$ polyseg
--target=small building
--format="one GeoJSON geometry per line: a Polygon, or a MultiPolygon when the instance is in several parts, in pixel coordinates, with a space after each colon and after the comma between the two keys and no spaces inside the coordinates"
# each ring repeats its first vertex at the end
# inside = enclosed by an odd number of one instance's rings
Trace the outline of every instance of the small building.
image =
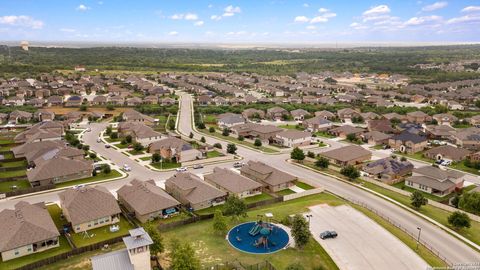
{"type": "Polygon", "coordinates": [[[471,153],[468,149],[459,148],[449,145],[442,145],[444,146],[439,146],[428,150],[424,152],[424,156],[435,160],[450,160],[454,162],[462,161],[463,160],[467,158],[471,153]]]}
{"type": "Polygon", "coordinates": [[[162,133],[155,131],[152,127],[148,126],[141,122],[133,122],[129,121],[127,122],[120,122],[118,125],[118,131],[121,137],[124,137],[130,135],[137,142],[141,143],[145,147],[154,142],[162,138],[162,133]]]}
{"type": "Polygon", "coordinates": [[[337,115],[340,120],[342,120],[342,122],[351,122],[352,118],[361,116],[360,115],[360,112],[356,110],[349,108],[344,108],[346,109],[341,109],[337,111],[337,115]]]}
{"type": "Polygon", "coordinates": [[[314,113],[315,117],[320,117],[324,119],[331,120],[335,119],[335,114],[329,111],[324,110],[322,111],[318,111],[314,113]]]}
{"type": "Polygon", "coordinates": [[[177,162],[183,162],[195,160],[203,158],[202,152],[196,149],[189,143],[181,139],[174,137],[169,137],[154,142],[150,144],[148,148],[148,152],[152,154],[157,153],[163,158],[161,159],[173,160],[177,162]]]}
{"type": "Polygon", "coordinates": [[[244,198],[254,196],[262,193],[262,184],[232,171],[231,169],[215,167],[213,170],[213,173],[204,175],[205,181],[211,184],[217,188],[227,193],[227,195],[234,195],[240,198],[244,198]]]}
{"type": "Polygon", "coordinates": [[[238,114],[228,114],[218,119],[218,126],[221,128],[231,128],[231,127],[236,125],[243,124],[246,122],[243,116],[238,114]]]}
{"type": "Polygon", "coordinates": [[[60,203],[63,213],[67,221],[71,223],[72,228],[75,233],[83,232],[92,229],[117,223],[120,221],[120,217],[121,211],[115,198],[105,187],[101,186],[90,187],[71,188],[59,193],[60,203]]]}
{"type": "Polygon", "coordinates": [[[5,209],[0,212],[0,232],[0,248],[1,258],[3,262],[24,256],[37,253],[55,248],[60,246],[59,239],[60,234],[51,217],[44,203],[31,204],[24,201],[20,201],[14,205],[14,210],[9,209],[5,209]]]}
{"type": "Polygon", "coordinates": [[[365,131],[364,129],[355,127],[350,125],[344,125],[342,126],[330,129],[328,132],[330,134],[334,136],[339,137],[344,139],[348,137],[347,136],[351,134],[355,135],[355,137],[357,137],[365,131]]]}
{"type": "Polygon", "coordinates": [[[122,239],[126,248],[100,255],[95,256],[91,258],[92,270],[109,270],[113,269],[118,270],[151,270],[150,254],[150,250],[149,246],[155,243],[144,229],[141,227],[134,229],[128,231],[130,235],[122,239]]]}
{"type": "Polygon", "coordinates": [[[415,112],[410,112],[406,114],[406,115],[408,122],[420,124],[423,124],[427,122],[430,122],[432,119],[429,115],[421,111],[413,111],[415,112]]]}
{"type": "Polygon", "coordinates": [[[227,196],[226,192],[218,189],[204,181],[194,174],[188,173],[177,173],[165,181],[165,188],[167,192],[188,208],[195,210],[199,210],[224,203],[227,196]]]}
{"type": "Polygon", "coordinates": [[[142,123],[149,126],[155,125],[157,124],[159,120],[149,116],[143,114],[135,110],[131,109],[130,109],[123,112],[122,117],[124,121],[128,121],[142,123]]]}
{"type": "Polygon", "coordinates": [[[332,123],[332,122],[328,120],[321,116],[315,116],[315,117],[308,119],[307,119],[302,122],[302,126],[306,129],[311,132],[325,131],[331,128],[333,124],[332,123]]]}
{"type": "Polygon", "coordinates": [[[267,109],[266,117],[270,119],[275,121],[279,121],[284,119],[284,117],[289,115],[289,113],[286,109],[279,107],[274,107],[267,109]]]}
{"type": "Polygon", "coordinates": [[[366,161],[371,159],[372,153],[360,146],[354,145],[346,146],[332,150],[320,153],[320,155],[328,159],[333,163],[340,166],[355,165],[361,164],[366,161]]]}
{"type": "Polygon", "coordinates": [[[426,147],[428,142],[426,138],[420,135],[415,134],[405,131],[401,133],[396,135],[395,135],[388,140],[388,145],[392,148],[403,153],[411,154],[423,151],[426,147]]]}
{"type": "Polygon", "coordinates": [[[403,161],[389,157],[377,160],[376,160],[364,165],[362,170],[367,173],[372,177],[387,184],[393,184],[400,181],[407,175],[411,173],[414,168],[413,164],[408,161],[407,160],[403,161]]]}
{"type": "Polygon", "coordinates": [[[419,168],[413,169],[413,175],[405,180],[405,185],[424,192],[434,195],[442,197],[447,195],[456,190],[463,189],[464,178],[465,174],[455,170],[443,170],[433,166],[425,166],[419,168]]]}
{"type": "Polygon", "coordinates": [[[72,159],[68,157],[55,155],[58,153],[53,153],[50,155],[45,155],[35,160],[35,168],[27,171],[27,177],[32,187],[50,185],[75,180],[91,177],[93,170],[93,161],[87,160],[72,159]]]}
{"type": "Polygon", "coordinates": [[[295,121],[303,121],[305,118],[306,117],[310,116],[310,113],[308,111],[301,109],[295,109],[297,110],[292,110],[290,113],[295,121]]]}
{"type": "Polygon", "coordinates": [[[267,165],[265,163],[258,161],[250,161],[240,169],[242,175],[254,180],[262,184],[267,190],[271,192],[275,192],[290,188],[295,185],[296,177],[287,173],[267,165]]]}
{"type": "Polygon", "coordinates": [[[310,145],[312,139],[312,135],[310,132],[295,130],[285,130],[276,134],[275,141],[279,144],[285,147],[297,147],[306,146],[310,145]]]}
{"type": "Polygon", "coordinates": [[[455,116],[451,114],[445,113],[441,113],[443,114],[436,114],[431,117],[435,120],[436,120],[438,125],[451,125],[459,119],[455,116]]]}
{"type": "Polygon", "coordinates": [[[265,113],[264,111],[252,108],[248,108],[250,109],[246,109],[242,112],[242,116],[246,119],[264,119],[265,117],[265,113]]]}
{"type": "Polygon", "coordinates": [[[141,222],[144,223],[157,218],[166,218],[177,213],[177,210],[180,205],[178,201],[161,188],[157,186],[153,180],[145,181],[134,179],[130,183],[123,186],[117,190],[118,200],[120,204],[124,206],[129,212],[134,213],[135,217],[141,222]]]}
{"type": "Polygon", "coordinates": [[[378,131],[369,131],[371,132],[367,132],[360,135],[360,138],[365,142],[366,142],[371,145],[376,145],[387,144],[390,137],[392,137],[392,135],[383,133],[378,131]]]}

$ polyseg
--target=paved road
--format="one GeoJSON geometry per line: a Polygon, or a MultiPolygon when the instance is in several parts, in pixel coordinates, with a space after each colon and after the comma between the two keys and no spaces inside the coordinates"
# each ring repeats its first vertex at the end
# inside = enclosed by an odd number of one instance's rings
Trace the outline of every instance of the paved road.
{"type": "Polygon", "coordinates": [[[386,269],[393,270],[416,269],[427,269],[428,264],[415,253],[411,249],[385,229],[360,212],[349,206],[344,205],[333,207],[325,204],[311,207],[310,229],[315,239],[322,245],[337,264],[341,270],[353,270],[374,269],[381,270],[386,269]],[[319,234],[327,230],[335,230],[338,234],[338,238],[321,240],[319,234]]]}
{"type": "MultiPolygon", "coordinates": [[[[435,248],[452,263],[471,262],[480,261],[480,254],[462,242],[431,223],[416,215],[375,195],[348,184],[291,164],[286,161],[288,154],[271,155],[265,154],[237,145],[238,149],[237,153],[246,160],[259,160],[296,176],[302,179],[307,179],[314,182],[318,185],[324,187],[331,192],[340,196],[353,199],[367,205],[377,211],[382,213],[395,222],[412,232],[416,232],[418,227],[422,227],[422,239],[426,241],[435,248]]],[[[194,133],[195,138],[199,139],[202,135],[192,129],[192,96],[181,92],[181,111],[178,130],[184,134],[194,133]]],[[[208,144],[221,143],[224,148],[227,143],[218,139],[205,136],[208,144]]]]}

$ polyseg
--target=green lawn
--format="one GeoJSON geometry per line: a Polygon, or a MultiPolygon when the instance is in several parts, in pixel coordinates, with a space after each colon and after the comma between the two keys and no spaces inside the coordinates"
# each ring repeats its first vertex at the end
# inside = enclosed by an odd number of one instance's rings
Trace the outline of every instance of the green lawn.
{"type": "Polygon", "coordinates": [[[26,170],[17,170],[13,171],[8,171],[0,172],[0,178],[1,178],[15,177],[26,176],[26,170]]]}
{"type": "Polygon", "coordinates": [[[2,167],[8,168],[15,167],[19,167],[23,166],[26,167],[27,163],[27,161],[26,160],[22,160],[20,161],[6,162],[2,162],[2,167]]]}
{"type": "Polygon", "coordinates": [[[214,115],[204,115],[203,118],[203,122],[206,124],[216,124],[217,122],[217,117],[214,115]]]}
{"type": "Polygon", "coordinates": [[[58,230],[63,230],[63,225],[68,223],[68,221],[64,218],[62,218],[62,211],[58,204],[49,204],[48,206],[47,204],[47,209],[55,224],[58,230]]]}
{"type": "Polygon", "coordinates": [[[296,186],[305,190],[308,190],[316,188],[312,186],[303,182],[299,181],[297,181],[296,184],[296,186]]]}
{"type": "Polygon", "coordinates": [[[336,138],[336,136],[329,134],[326,132],[322,131],[319,131],[314,133],[317,137],[332,138],[336,138]]]}
{"type": "Polygon", "coordinates": [[[115,225],[120,225],[120,230],[116,232],[110,232],[109,225],[90,230],[88,230],[88,235],[90,235],[90,238],[86,237],[84,233],[72,233],[72,240],[77,247],[85,246],[107,240],[116,237],[120,236],[127,235],[129,230],[133,228],[123,216],[120,217],[120,222],[115,225]]]}
{"type": "Polygon", "coordinates": [[[249,197],[248,197],[244,199],[245,203],[248,204],[257,202],[267,200],[274,198],[273,197],[267,193],[262,193],[257,195],[249,197]]]}
{"type": "Polygon", "coordinates": [[[436,267],[445,267],[445,263],[436,256],[429,251],[425,246],[419,245],[418,251],[416,248],[416,240],[406,233],[400,229],[396,227],[384,219],[367,209],[354,205],[353,207],[360,211],[384,228],[404,243],[414,252],[418,254],[422,258],[431,266],[436,267]]]}
{"type": "Polygon", "coordinates": [[[145,151],[143,150],[139,151],[133,150],[128,151],[126,152],[132,155],[140,155],[145,154],[145,151]]]}
{"type": "Polygon", "coordinates": [[[395,155],[405,156],[405,157],[419,160],[424,161],[429,163],[433,163],[435,161],[433,160],[423,156],[423,152],[419,152],[412,154],[401,153],[399,152],[394,152],[395,155]]]}
{"type": "Polygon", "coordinates": [[[286,189],[282,190],[275,193],[281,196],[290,195],[290,194],[294,194],[295,192],[290,189],[286,189]]]}
{"type": "Polygon", "coordinates": [[[281,128],[293,130],[298,130],[302,131],[306,129],[304,128],[300,125],[294,125],[286,124],[284,125],[280,125],[277,127],[281,128]]]}
{"type": "Polygon", "coordinates": [[[71,250],[71,248],[64,236],[60,236],[59,240],[60,246],[56,248],[33,254],[4,262],[0,262],[0,269],[16,269],[22,266],[44,259],[61,254],[67,252],[71,250]]]}
{"type": "MultiPolygon", "coordinates": [[[[419,212],[435,220],[443,225],[453,229],[448,223],[447,219],[450,214],[451,213],[446,211],[430,205],[425,205],[420,208],[419,212]]],[[[410,203],[410,198],[393,191],[388,190],[381,187],[372,183],[364,182],[363,186],[391,198],[404,205],[413,209],[410,203]]],[[[467,229],[463,229],[457,232],[461,235],[474,242],[477,244],[480,244],[480,222],[471,221],[471,227],[467,229]]]]}
{"type": "Polygon", "coordinates": [[[181,167],[181,163],[167,162],[161,162],[163,163],[157,162],[159,163],[153,163],[150,165],[157,169],[161,169],[165,170],[168,169],[172,169],[176,168],[181,167]]]}
{"type": "Polygon", "coordinates": [[[207,157],[207,159],[209,158],[213,158],[222,156],[222,153],[218,152],[220,151],[214,150],[212,151],[210,151],[206,153],[207,157]]]}
{"type": "Polygon", "coordinates": [[[459,170],[473,174],[480,175],[480,171],[474,168],[471,168],[464,165],[464,162],[455,162],[457,163],[453,163],[448,167],[459,170]]]}
{"type": "MultiPolygon", "coordinates": [[[[312,269],[321,266],[325,269],[338,269],[334,262],[317,242],[313,238],[303,250],[299,250],[291,248],[267,255],[256,255],[240,252],[230,246],[223,236],[214,234],[212,228],[212,220],[208,220],[180,227],[162,233],[165,243],[169,243],[172,238],[176,238],[183,242],[188,242],[192,245],[199,255],[203,267],[210,267],[221,262],[237,260],[245,264],[252,264],[260,262],[264,260],[268,260],[278,269],[284,269],[290,264],[296,262],[300,263],[307,269],[312,269]]],[[[307,211],[307,207],[323,203],[325,203],[335,206],[345,203],[332,195],[324,193],[298,199],[258,208],[248,211],[248,217],[242,218],[238,221],[227,218],[229,228],[239,223],[255,220],[258,215],[263,215],[268,212],[273,213],[275,219],[279,220],[292,214],[302,213],[307,211]]]]}
{"type": "Polygon", "coordinates": [[[124,144],[118,143],[119,144],[114,144],[112,145],[120,149],[124,149],[128,147],[128,144],[124,144]]]}
{"type": "Polygon", "coordinates": [[[154,221],[154,223],[159,224],[166,224],[178,221],[187,219],[193,216],[185,212],[181,211],[181,212],[171,217],[164,219],[159,219],[154,221]]]}
{"type": "Polygon", "coordinates": [[[280,151],[271,148],[262,146],[260,147],[255,147],[254,144],[246,141],[240,141],[237,139],[230,136],[223,136],[221,133],[215,132],[212,133],[200,131],[202,130],[199,131],[203,133],[213,137],[215,137],[225,141],[231,142],[235,144],[238,144],[246,146],[257,149],[264,152],[269,153],[276,153],[280,151]]]}
{"type": "Polygon", "coordinates": [[[29,181],[27,180],[16,180],[12,181],[0,182],[0,192],[6,192],[16,190],[29,188],[31,187],[29,181]],[[15,189],[10,188],[13,186],[17,186],[17,188],[15,189]]]}
{"type": "Polygon", "coordinates": [[[7,152],[9,153],[3,154],[5,160],[6,159],[10,159],[14,158],[13,152],[7,152]]]}
{"type": "Polygon", "coordinates": [[[148,161],[152,159],[152,158],[150,155],[149,157],[146,157],[138,158],[143,161],[148,161]]]}
{"type": "MultiPolygon", "coordinates": [[[[424,196],[427,199],[439,202],[447,201],[450,198],[456,194],[454,193],[452,193],[443,197],[436,196],[432,194],[427,193],[422,191],[420,191],[424,196]]],[[[410,192],[419,191],[419,190],[409,187],[405,185],[405,181],[402,181],[392,185],[400,189],[410,192]]]]}
{"type": "Polygon", "coordinates": [[[108,143],[119,142],[122,140],[120,138],[114,139],[109,138],[111,137],[106,137],[104,138],[108,143]]]}
{"type": "Polygon", "coordinates": [[[72,186],[76,185],[83,184],[105,180],[120,177],[121,173],[116,170],[112,170],[109,174],[106,174],[102,172],[99,173],[95,176],[90,177],[82,179],[70,181],[65,182],[56,184],[56,188],[72,186]]]}

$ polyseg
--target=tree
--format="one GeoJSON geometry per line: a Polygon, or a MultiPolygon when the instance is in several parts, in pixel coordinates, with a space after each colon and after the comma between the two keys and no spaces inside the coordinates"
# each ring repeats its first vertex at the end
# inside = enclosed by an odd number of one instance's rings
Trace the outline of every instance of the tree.
{"type": "Polygon", "coordinates": [[[159,232],[152,223],[147,223],[143,225],[143,227],[150,237],[154,243],[149,246],[151,256],[152,255],[157,256],[158,253],[162,253],[164,251],[163,240],[159,232]]]}
{"type": "Polygon", "coordinates": [[[321,157],[315,162],[315,166],[325,169],[327,169],[329,165],[329,161],[330,162],[327,158],[323,157],[321,157]]]}
{"type": "Polygon", "coordinates": [[[220,143],[216,143],[212,146],[215,148],[222,149],[222,145],[220,143]]]}
{"type": "Polygon", "coordinates": [[[215,128],[214,127],[210,127],[209,130],[210,133],[214,133],[215,132],[215,128]]]}
{"type": "Polygon", "coordinates": [[[205,124],[203,122],[199,122],[201,123],[198,123],[197,128],[202,129],[202,130],[206,128],[205,124]]]}
{"type": "Polygon", "coordinates": [[[238,137],[239,142],[240,141],[244,141],[244,136],[240,135],[238,137]]]}
{"type": "Polygon", "coordinates": [[[206,140],[204,136],[202,136],[200,140],[200,142],[205,143],[206,143],[206,140]]]}
{"type": "Polygon", "coordinates": [[[298,214],[294,216],[292,223],[292,227],[291,232],[293,237],[295,241],[296,246],[301,249],[308,243],[310,238],[311,234],[310,235],[309,225],[306,219],[302,216],[298,214]]]}
{"type": "Polygon", "coordinates": [[[134,142],[133,149],[137,152],[139,152],[143,150],[144,148],[144,146],[140,143],[136,142],[135,144],[134,142]]]}
{"type": "Polygon", "coordinates": [[[257,138],[256,140],[255,138],[254,145],[256,147],[261,147],[262,145],[262,144],[261,140],[257,138]]]}
{"type": "Polygon", "coordinates": [[[112,104],[108,104],[106,107],[107,110],[109,111],[113,111],[114,110],[114,106],[112,104]]]}
{"type": "Polygon", "coordinates": [[[104,164],[102,168],[102,172],[105,174],[109,174],[111,173],[111,169],[110,165],[106,164],[104,164]]]}
{"type": "Polygon", "coordinates": [[[471,224],[471,221],[469,216],[465,213],[463,213],[459,211],[454,211],[448,218],[448,223],[452,226],[457,230],[459,230],[463,228],[470,228],[471,224]]]}
{"type": "Polygon", "coordinates": [[[304,150],[302,150],[297,147],[295,147],[292,151],[290,156],[292,157],[290,158],[298,161],[303,161],[305,159],[305,155],[303,151],[304,150]]]}
{"type": "Polygon", "coordinates": [[[112,127],[111,126],[107,126],[105,133],[106,135],[110,135],[112,132],[112,127]]]}
{"type": "Polygon", "coordinates": [[[418,210],[421,206],[426,205],[428,201],[420,191],[415,190],[411,195],[411,205],[418,210]]]}
{"type": "Polygon", "coordinates": [[[132,137],[131,135],[127,135],[125,138],[125,142],[128,143],[132,143],[133,138],[132,137]]]}
{"type": "Polygon", "coordinates": [[[459,203],[461,196],[457,193],[455,193],[454,197],[452,198],[450,202],[452,206],[453,205],[456,209],[457,208],[459,207],[459,203]]]}
{"type": "Polygon", "coordinates": [[[287,270],[302,270],[306,269],[301,265],[303,264],[297,263],[293,263],[289,265],[284,269],[287,270]]]}
{"type": "Polygon", "coordinates": [[[400,160],[403,162],[407,161],[407,158],[406,157],[402,156],[400,160]]]}
{"type": "Polygon", "coordinates": [[[347,177],[351,180],[353,180],[359,177],[360,176],[360,172],[359,171],[355,166],[351,165],[346,165],[348,166],[343,167],[340,172],[343,175],[347,177]]]}
{"type": "Polygon", "coordinates": [[[79,109],[81,111],[86,111],[87,110],[87,106],[85,105],[81,105],[79,109]]]}
{"type": "Polygon", "coordinates": [[[118,133],[117,132],[113,132],[110,134],[110,138],[113,139],[117,139],[118,137],[118,133]]]}
{"type": "Polygon", "coordinates": [[[236,152],[237,148],[235,144],[234,144],[231,143],[227,145],[227,153],[232,154],[236,154],[236,152]]]}
{"type": "Polygon", "coordinates": [[[89,156],[91,159],[96,159],[97,157],[96,153],[90,153],[89,156]]]}
{"type": "Polygon", "coordinates": [[[174,122],[173,118],[170,118],[168,122],[168,129],[171,130],[175,130],[175,120],[174,122]]]}
{"type": "Polygon", "coordinates": [[[466,211],[471,212],[475,214],[480,214],[480,192],[466,192],[460,198],[458,206],[462,209],[466,211]]]}
{"type": "Polygon", "coordinates": [[[311,158],[315,158],[315,153],[311,151],[308,151],[307,154],[308,157],[311,158]]]}
{"type": "Polygon", "coordinates": [[[83,145],[82,148],[82,150],[87,151],[89,151],[90,147],[89,145],[83,145]]]}
{"type": "Polygon", "coordinates": [[[356,138],[355,134],[351,133],[352,134],[348,134],[346,138],[348,141],[352,142],[356,141],[357,138],[356,138]]]}
{"type": "Polygon", "coordinates": [[[214,232],[218,234],[223,235],[226,233],[227,229],[227,225],[225,219],[225,218],[220,210],[216,210],[214,214],[213,223],[212,225],[213,227],[214,232]]]}
{"type": "Polygon", "coordinates": [[[154,153],[152,156],[152,163],[158,163],[161,159],[161,157],[159,153],[154,153]]]}
{"type": "Polygon", "coordinates": [[[236,196],[229,196],[225,202],[224,207],[224,211],[225,215],[232,216],[232,219],[237,219],[240,217],[246,217],[247,215],[246,211],[247,207],[244,201],[238,197],[236,196]]]}
{"type": "Polygon", "coordinates": [[[222,132],[222,135],[225,136],[229,136],[230,134],[230,130],[228,128],[224,128],[222,132]]]}
{"type": "Polygon", "coordinates": [[[175,239],[171,241],[171,270],[201,270],[200,262],[196,255],[194,250],[189,243],[181,243],[175,239]]]}

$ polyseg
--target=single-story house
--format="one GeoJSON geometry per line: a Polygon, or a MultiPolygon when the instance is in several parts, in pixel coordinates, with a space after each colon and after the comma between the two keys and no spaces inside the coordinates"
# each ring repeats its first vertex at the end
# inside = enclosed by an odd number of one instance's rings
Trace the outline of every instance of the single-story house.
{"type": "Polygon", "coordinates": [[[245,119],[242,115],[236,114],[229,114],[218,119],[218,126],[221,128],[231,128],[231,127],[236,125],[243,124],[247,121],[245,119]]]}
{"type": "Polygon", "coordinates": [[[143,114],[135,110],[131,109],[130,109],[123,112],[122,117],[124,121],[139,122],[144,124],[150,126],[157,124],[159,120],[149,116],[143,114]]]}
{"type": "Polygon", "coordinates": [[[438,196],[445,196],[456,190],[463,189],[464,178],[465,174],[455,170],[443,170],[433,166],[423,166],[425,167],[415,168],[411,177],[407,178],[405,181],[405,185],[427,193],[429,193],[438,196]]]}
{"type": "Polygon", "coordinates": [[[267,109],[266,116],[266,117],[272,120],[278,121],[279,120],[283,120],[284,116],[289,115],[289,113],[286,109],[279,107],[274,107],[267,109]]]}
{"type": "Polygon", "coordinates": [[[44,156],[38,158],[34,161],[35,167],[27,172],[27,177],[32,187],[42,186],[76,180],[91,177],[93,170],[93,160],[87,160],[71,159],[64,156],[58,156],[56,155],[52,157],[44,155],[44,156]]]}
{"type": "Polygon", "coordinates": [[[450,160],[456,162],[461,161],[467,158],[471,153],[468,149],[459,148],[449,145],[442,145],[444,146],[439,146],[428,150],[424,152],[424,156],[435,160],[446,160],[444,159],[450,160]]]}
{"type": "Polygon", "coordinates": [[[295,121],[302,121],[306,118],[304,117],[310,116],[310,113],[308,111],[301,109],[295,109],[297,110],[292,110],[290,113],[295,121]]]}
{"type": "Polygon", "coordinates": [[[344,138],[345,140],[349,134],[353,134],[357,137],[365,131],[363,128],[359,128],[349,125],[344,125],[342,126],[330,129],[328,132],[328,133],[337,137],[344,138]]]}
{"type": "Polygon", "coordinates": [[[307,119],[302,122],[302,126],[306,129],[311,132],[325,131],[331,128],[333,124],[332,123],[332,122],[328,120],[321,116],[315,116],[315,117],[308,119],[307,119]]]}
{"type": "Polygon", "coordinates": [[[234,172],[231,169],[215,167],[213,170],[213,173],[204,175],[205,181],[211,184],[217,188],[227,193],[227,195],[234,195],[240,198],[244,198],[261,194],[262,190],[262,184],[258,182],[234,172]]]}
{"type": "Polygon", "coordinates": [[[377,131],[369,131],[371,132],[367,132],[360,135],[360,137],[363,141],[369,143],[367,144],[376,145],[387,144],[390,137],[392,137],[392,135],[377,131]]]}
{"type": "Polygon", "coordinates": [[[250,161],[240,169],[242,175],[254,180],[260,183],[268,190],[272,192],[276,192],[282,190],[287,189],[295,185],[295,181],[297,180],[297,177],[272,167],[262,162],[258,161],[250,161]]]}
{"type": "Polygon", "coordinates": [[[130,135],[135,141],[140,143],[144,146],[148,146],[149,144],[162,138],[162,133],[155,131],[152,127],[148,126],[141,122],[133,122],[129,121],[127,122],[120,122],[118,125],[118,131],[121,137],[124,137],[130,135]]]}
{"type": "Polygon", "coordinates": [[[372,177],[381,181],[388,184],[392,184],[401,181],[402,177],[403,177],[411,173],[414,167],[413,164],[408,161],[403,161],[389,157],[377,160],[376,160],[364,165],[362,170],[367,173],[372,177]]]}
{"type": "Polygon", "coordinates": [[[331,150],[325,152],[321,152],[320,155],[328,159],[333,163],[337,165],[343,166],[350,165],[357,165],[371,159],[372,153],[360,146],[354,145],[349,145],[337,149],[331,150]]]}
{"type": "Polygon", "coordinates": [[[174,137],[169,137],[154,142],[150,144],[148,148],[148,152],[153,154],[158,153],[164,159],[173,160],[177,162],[183,162],[195,160],[203,158],[202,152],[194,148],[190,143],[186,142],[181,139],[174,137]]]}
{"type": "Polygon", "coordinates": [[[388,145],[392,148],[398,151],[406,153],[411,154],[423,151],[426,147],[429,141],[423,136],[404,131],[402,133],[395,135],[388,140],[388,145]]]}
{"type": "Polygon", "coordinates": [[[312,135],[310,132],[295,130],[286,130],[276,134],[276,136],[274,140],[279,144],[285,147],[297,147],[306,146],[310,145],[312,139],[312,135]]]}

